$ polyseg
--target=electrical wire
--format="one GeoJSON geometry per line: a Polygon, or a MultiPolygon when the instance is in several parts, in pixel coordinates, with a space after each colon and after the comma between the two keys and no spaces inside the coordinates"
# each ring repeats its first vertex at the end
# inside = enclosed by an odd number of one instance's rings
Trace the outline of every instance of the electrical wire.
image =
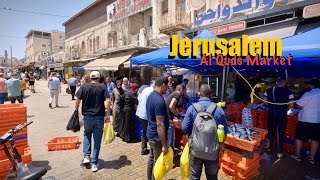
{"type": "Polygon", "coordinates": [[[27,11],[14,9],[3,7],[1,8],[0,9],[1,10],[3,10],[16,12],[25,13],[39,15],[48,16],[61,17],[65,18],[67,17],[71,17],[69,16],[55,14],[43,13],[39,12],[27,11]]]}
{"type": "MultiPolygon", "coordinates": [[[[291,101],[287,103],[275,103],[268,101],[265,100],[261,98],[254,93],[252,94],[258,99],[266,103],[276,105],[287,105],[293,103],[297,103],[298,101],[298,100],[294,101],[291,101]]],[[[252,91],[253,91],[253,88],[243,75],[233,66],[231,64],[231,66],[238,75],[248,84],[252,91]]],[[[320,94],[317,94],[306,98],[300,99],[300,100],[304,100],[310,98],[314,98],[312,97],[316,96],[320,95],[320,94]]]]}

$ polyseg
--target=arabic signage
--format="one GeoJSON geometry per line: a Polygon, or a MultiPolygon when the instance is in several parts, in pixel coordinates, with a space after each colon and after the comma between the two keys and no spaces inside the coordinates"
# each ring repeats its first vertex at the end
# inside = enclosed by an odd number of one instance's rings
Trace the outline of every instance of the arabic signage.
{"type": "Polygon", "coordinates": [[[107,6],[107,22],[115,21],[127,17],[145,10],[151,7],[151,0],[118,0],[113,3],[107,6]]]}
{"type": "Polygon", "coordinates": [[[272,9],[278,7],[298,2],[304,0],[214,0],[216,1],[210,0],[189,0],[189,9],[195,12],[194,21],[195,26],[205,25],[217,22],[228,20],[238,16],[242,16],[272,9]]]}
{"type": "Polygon", "coordinates": [[[220,26],[210,28],[210,29],[207,30],[211,31],[213,34],[218,35],[225,34],[229,33],[234,32],[242,31],[246,29],[246,22],[244,21],[240,21],[238,22],[232,23],[220,26]]]}
{"type": "Polygon", "coordinates": [[[320,3],[318,4],[311,5],[304,7],[303,12],[303,18],[308,19],[306,18],[311,18],[315,17],[320,16],[320,3]]]}

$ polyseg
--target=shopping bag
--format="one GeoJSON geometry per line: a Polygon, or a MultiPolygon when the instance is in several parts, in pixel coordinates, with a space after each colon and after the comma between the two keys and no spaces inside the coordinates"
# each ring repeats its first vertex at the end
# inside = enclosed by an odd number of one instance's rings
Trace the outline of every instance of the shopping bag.
{"type": "Polygon", "coordinates": [[[171,126],[168,128],[167,137],[167,146],[172,148],[174,152],[175,144],[175,128],[171,126]]]}
{"type": "Polygon", "coordinates": [[[67,94],[71,94],[71,92],[70,88],[66,88],[66,92],[67,94]]]}
{"type": "Polygon", "coordinates": [[[104,134],[103,139],[104,144],[107,144],[105,145],[112,143],[115,138],[115,133],[112,125],[110,124],[112,123],[105,123],[104,129],[103,130],[104,134]]]}
{"type": "Polygon", "coordinates": [[[80,131],[80,127],[79,116],[78,110],[75,110],[70,119],[68,123],[66,129],[68,130],[72,130],[70,131],[76,132],[80,131]]]}
{"type": "Polygon", "coordinates": [[[165,155],[162,154],[164,153],[161,153],[156,162],[153,170],[153,174],[155,178],[155,180],[161,180],[165,175],[168,172],[173,168],[173,151],[171,147],[168,148],[168,153],[165,155]]]}
{"type": "Polygon", "coordinates": [[[189,177],[189,148],[188,143],[187,143],[184,148],[180,159],[180,176],[184,179],[188,179],[189,177]]]}

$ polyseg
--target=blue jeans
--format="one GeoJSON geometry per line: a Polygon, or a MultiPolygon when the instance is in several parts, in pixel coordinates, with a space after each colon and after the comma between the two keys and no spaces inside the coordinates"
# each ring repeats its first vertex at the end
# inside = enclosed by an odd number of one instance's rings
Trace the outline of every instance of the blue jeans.
{"type": "Polygon", "coordinates": [[[94,145],[93,155],[92,157],[91,164],[95,164],[95,166],[98,162],[98,159],[100,150],[102,137],[103,133],[104,121],[104,116],[100,116],[84,115],[84,142],[83,149],[84,157],[88,157],[89,158],[91,154],[91,143],[92,135],[93,133],[94,145]]]}
{"type": "Polygon", "coordinates": [[[6,93],[0,93],[0,104],[4,104],[4,100],[5,100],[6,93]]]}

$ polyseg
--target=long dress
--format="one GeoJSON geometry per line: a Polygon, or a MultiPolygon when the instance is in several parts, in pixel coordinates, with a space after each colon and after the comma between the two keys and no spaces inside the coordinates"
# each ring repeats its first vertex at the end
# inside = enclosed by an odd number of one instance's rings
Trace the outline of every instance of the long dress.
{"type": "Polygon", "coordinates": [[[134,142],[135,140],[135,110],[136,112],[135,105],[139,103],[138,102],[136,93],[130,90],[128,90],[125,94],[125,104],[124,108],[122,112],[121,123],[120,121],[119,132],[120,138],[121,138],[126,142],[134,142]]]}
{"type": "Polygon", "coordinates": [[[120,101],[121,99],[121,95],[124,95],[124,92],[122,88],[121,89],[115,88],[112,92],[112,99],[111,99],[113,103],[113,127],[115,132],[118,132],[119,130],[119,126],[121,119],[122,114],[123,106],[120,101]]]}

